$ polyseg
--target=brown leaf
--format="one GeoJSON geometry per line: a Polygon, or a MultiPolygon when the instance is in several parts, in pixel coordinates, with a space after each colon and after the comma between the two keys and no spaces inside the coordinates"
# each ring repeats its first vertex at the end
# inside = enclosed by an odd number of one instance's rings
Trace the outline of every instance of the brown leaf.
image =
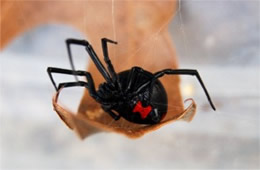
{"type": "Polygon", "coordinates": [[[67,126],[76,132],[81,139],[83,139],[88,136],[102,131],[112,132],[116,132],[125,135],[130,138],[137,138],[142,136],[145,134],[160,128],[165,125],[178,120],[191,121],[195,115],[196,109],[196,105],[192,98],[185,101],[191,100],[191,104],[182,112],[178,114],[173,117],[166,119],[157,124],[153,125],[141,125],[132,123],[127,121],[122,118],[117,121],[113,120],[110,116],[101,109],[90,111],[89,110],[87,115],[81,114],[74,114],[67,109],[64,108],[58,104],[58,98],[60,93],[62,89],[56,93],[53,98],[53,103],[54,109],[67,126]],[[93,115],[95,116],[90,116],[93,115]]]}
{"type": "MultiPolygon", "coordinates": [[[[1,48],[5,45],[17,35],[40,24],[53,23],[61,23],[73,26],[84,33],[92,45],[99,56],[102,56],[100,39],[106,37],[118,41],[118,45],[109,45],[110,57],[116,71],[118,72],[129,69],[134,66],[139,66],[151,72],[155,72],[167,68],[177,69],[177,59],[171,38],[168,32],[168,25],[175,15],[177,7],[177,1],[147,1],[143,0],[127,1],[112,0],[96,1],[81,0],[69,1],[15,1],[1,0],[1,48]]],[[[112,118],[102,111],[99,104],[92,100],[87,91],[85,91],[76,115],[58,105],[57,100],[57,93],[53,101],[54,108],[65,123],[79,134],[81,138],[102,130],[111,131],[122,133],[130,137],[139,137],[168,123],[183,118],[192,118],[195,112],[195,104],[193,103],[188,109],[184,110],[179,87],[179,76],[164,76],[161,80],[168,94],[168,106],[171,107],[163,121],[159,125],[145,126],[134,124],[122,119],[114,123],[112,118]]],[[[104,81],[104,80],[91,60],[87,70],[91,73],[96,85],[104,81]]]]}

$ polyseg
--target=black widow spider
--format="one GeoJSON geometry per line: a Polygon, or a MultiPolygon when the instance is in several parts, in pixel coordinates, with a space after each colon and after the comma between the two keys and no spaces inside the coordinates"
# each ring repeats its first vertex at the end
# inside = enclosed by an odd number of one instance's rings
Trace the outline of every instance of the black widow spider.
{"type": "Polygon", "coordinates": [[[66,44],[69,58],[72,70],[52,67],[48,67],[47,70],[52,83],[57,91],[63,88],[78,86],[82,86],[86,88],[91,96],[95,99],[95,101],[101,104],[101,108],[111,116],[115,120],[119,120],[121,116],[131,122],[141,124],[155,124],[160,122],[167,112],[168,107],[167,94],[162,84],[158,79],[166,74],[169,75],[174,75],[179,74],[196,76],[203,89],[212,108],[216,110],[197,70],[185,69],[165,69],[154,74],[139,67],[133,67],[129,70],[124,71],[117,74],[114,69],[109,57],[107,44],[112,43],[116,44],[118,43],[104,37],[101,41],[103,50],[104,60],[107,66],[107,70],[106,70],[89,42],[85,40],[71,39],[66,39],[66,44]],[[94,82],[90,73],[82,70],[75,70],[72,57],[70,45],[72,44],[84,46],[97,68],[104,78],[106,82],[100,84],[98,90],[95,89],[94,82]],[[68,82],[60,83],[57,87],[52,75],[52,73],[56,73],[72,75],[76,77],[76,82],[68,82]],[[76,76],[85,76],[87,81],[79,81],[76,76]]]}

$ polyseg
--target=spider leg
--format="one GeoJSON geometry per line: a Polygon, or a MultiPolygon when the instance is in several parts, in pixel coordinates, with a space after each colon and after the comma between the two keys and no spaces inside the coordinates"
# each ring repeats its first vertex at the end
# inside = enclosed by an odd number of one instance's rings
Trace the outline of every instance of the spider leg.
{"type": "Polygon", "coordinates": [[[106,107],[103,105],[102,104],[102,109],[110,115],[113,119],[117,121],[118,120],[122,117],[119,115],[118,115],[112,111],[110,107],[106,107]]]}
{"type": "Polygon", "coordinates": [[[88,83],[82,81],[79,81],[75,82],[67,82],[59,83],[57,90],[59,91],[61,88],[66,88],[71,87],[80,86],[88,88],[88,83]]]}
{"type": "Polygon", "coordinates": [[[121,116],[116,114],[111,110],[109,110],[105,111],[115,120],[117,121],[118,120],[122,117],[121,116]]]}
{"type": "Polygon", "coordinates": [[[84,86],[88,89],[90,96],[94,98],[96,101],[101,102],[102,102],[102,100],[100,96],[96,93],[94,82],[90,73],[85,71],[78,71],[65,69],[52,67],[48,67],[47,70],[49,76],[53,85],[57,91],[62,87],[82,86],[84,86]],[[57,86],[53,78],[52,73],[66,74],[70,75],[81,76],[85,76],[87,80],[87,82],[80,81],[74,82],[61,83],[57,88],[57,86]]]}
{"type": "Polygon", "coordinates": [[[117,42],[111,40],[106,38],[102,38],[101,40],[103,53],[104,57],[104,61],[106,62],[108,69],[109,72],[112,77],[113,81],[117,81],[118,78],[113,66],[109,57],[108,48],[107,44],[108,42],[111,43],[117,44],[117,42]]]}
{"type": "MultiPolygon", "coordinates": [[[[77,45],[81,45],[85,47],[86,49],[86,50],[94,63],[99,71],[100,72],[107,82],[112,82],[112,80],[109,74],[99,59],[97,55],[92,47],[89,42],[85,40],[71,39],[67,39],[66,42],[66,44],[68,52],[70,63],[73,71],[74,70],[75,70],[74,62],[73,62],[71,50],[70,45],[72,44],[77,45]]],[[[77,78],[76,79],[77,81],[77,78]]]]}
{"type": "Polygon", "coordinates": [[[52,83],[57,91],[63,88],[73,87],[80,86],[87,88],[91,97],[92,97],[98,102],[101,104],[102,104],[102,109],[106,112],[115,120],[119,120],[121,116],[114,113],[110,108],[113,104],[114,103],[105,102],[97,93],[95,89],[94,82],[90,73],[85,71],[80,71],[70,70],[59,68],[49,67],[48,66],[47,71],[52,82],[52,83]],[[86,77],[88,82],[81,81],[71,82],[64,82],[59,84],[58,87],[57,87],[52,75],[52,73],[57,73],[64,74],[81,76],[85,76],[86,77]],[[103,107],[105,106],[110,106],[108,107],[103,107]]]}
{"type": "Polygon", "coordinates": [[[132,67],[132,68],[128,76],[127,85],[127,86],[124,93],[126,94],[131,90],[133,85],[136,80],[137,76],[138,78],[137,74],[143,70],[139,67],[132,67]]]}
{"type": "Polygon", "coordinates": [[[165,74],[168,75],[172,75],[176,74],[181,75],[189,75],[196,76],[196,77],[198,80],[203,89],[210,104],[213,110],[216,110],[214,105],[206,88],[197,70],[185,69],[179,69],[175,70],[171,69],[166,69],[155,73],[152,82],[153,84],[155,81],[155,80],[165,75],[165,74]]]}
{"type": "Polygon", "coordinates": [[[102,38],[101,40],[103,53],[104,59],[105,63],[106,62],[108,70],[112,78],[113,83],[118,85],[119,91],[122,92],[122,86],[118,78],[118,76],[115,71],[113,66],[109,57],[108,49],[108,45],[106,44],[110,43],[117,44],[117,42],[106,38],[102,38]]]}

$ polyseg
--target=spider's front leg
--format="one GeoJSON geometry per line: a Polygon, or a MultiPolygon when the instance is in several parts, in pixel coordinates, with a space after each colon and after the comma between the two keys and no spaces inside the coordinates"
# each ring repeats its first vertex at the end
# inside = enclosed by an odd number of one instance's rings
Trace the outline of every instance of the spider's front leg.
{"type": "Polygon", "coordinates": [[[104,101],[102,99],[97,93],[95,87],[94,82],[90,73],[85,71],[77,71],[65,69],[52,67],[48,67],[47,70],[47,71],[52,83],[57,91],[62,88],[72,87],[79,86],[83,86],[88,89],[90,96],[94,98],[96,101],[100,103],[104,101]],[[85,76],[87,80],[87,82],[80,81],[72,82],[65,82],[61,83],[57,86],[53,78],[52,73],[66,74],[68,75],[81,76],[85,76]]]}
{"type": "MultiPolygon", "coordinates": [[[[99,59],[97,55],[89,42],[85,40],[71,39],[67,39],[66,42],[69,58],[71,66],[73,70],[74,71],[75,71],[75,67],[73,62],[71,50],[70,45],[74,44],[75,45],[79,45],[84,46],[90,57],[96,66],[99,71],[107,82],[112,82],[112,80],[109,74],[106,70],[102,63],[99,59]]],[[[76,79],[77,81],[77,78],[76,79]]]]}

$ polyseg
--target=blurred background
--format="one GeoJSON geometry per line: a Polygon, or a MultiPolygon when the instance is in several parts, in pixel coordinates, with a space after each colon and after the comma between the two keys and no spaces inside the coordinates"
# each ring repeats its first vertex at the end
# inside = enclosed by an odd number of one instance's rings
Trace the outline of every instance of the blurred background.
{"type": "MultiPolygon", "coordinates": [[[[177,122],[166,126],[137,140],[131,140],[123,136],[112,133],[100,133],[82,141],[63,124],[52,108],[51,100],[54,90],[45,71],[48,66],[62,67],[69,68],[64,40],[69,37],[84,38],[83,34],[70,27],[62,25],[43,25],[27,32],[14,40],[1,52],[0,63],[0,94],[1,130],[0,165],[1,169],[107,169],[137,168],[160,169],[168,168],[175,169],[187,168],[208,169],[260,169],[260,154],[259,131],[260,115],[260,1],[181,1],[180,9],[169,27],[177,51],[180,68],[190,68],[198,70],[212,97],[217,109],[216,113],[212,111],[201,88],[194,77],[182,77],[181,87],[184,98],[193,97],[198,105],[198,109],[194,119],[191,123],[177,122]]],[[[87,61],[84,49],[73,47],[78,68],[84,69],[87,61]]],[[[71,96],[72,93],[64,94],[65,104],[76,110],[82,90],[71,96]]]]}

